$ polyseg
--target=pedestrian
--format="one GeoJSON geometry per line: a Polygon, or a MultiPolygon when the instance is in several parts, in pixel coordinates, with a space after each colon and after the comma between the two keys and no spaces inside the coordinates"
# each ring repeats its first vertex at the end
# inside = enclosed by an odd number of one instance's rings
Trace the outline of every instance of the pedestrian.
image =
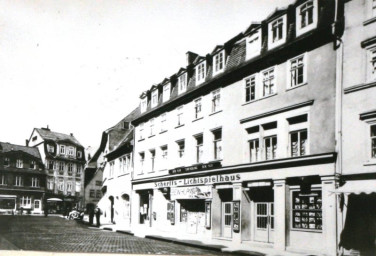
{"type": "Polygon", "coordinates": [[[96,221],[97,227],[101,226],[100,225],[100,219],[101,211],[99,207],[96,207],[95,211],[96,221]]]}
{"type": "Polygon", "coordinates": [[[47,201],[44,205],[44,216],[47,217],[48,215],[48,206],[47,201]]]}
{"type": "Polygon", "coordinates": [[[89,224],[92,225],[93,225],[94,213],[94,207],[90,207],[89,210],[89,224]]]}
{"type": "Polygon", "coordinates": [[[23,207],[21,207],[20,212],[21,215],[23,215],[23,207]]]}

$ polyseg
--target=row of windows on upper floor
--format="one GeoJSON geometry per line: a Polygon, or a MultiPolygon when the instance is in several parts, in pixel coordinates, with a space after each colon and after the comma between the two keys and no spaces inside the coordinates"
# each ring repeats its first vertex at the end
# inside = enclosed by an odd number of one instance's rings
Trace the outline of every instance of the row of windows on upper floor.
{"type": "MultiPolygon", "coordinates": [[[[70,146],[60,145],[59,148],[59,154],[62,155],[66,155],[70,157],[74,157],[75,155],[75,151],[78,151],[77,152],[76,154],[77,158],[82,158],[82,151],[77,149],[77,150],[74,148],[76,147],[70,146]]],[[[47,144],[47,151],[50,153],[55,153],[55,148],[53,145],[47,144]]]]}
{"type": "Polygon", "coordinates": [[[70,181],[65,181],[63,180],[65,179],[61,178],[56,179],[56,184],[55,183],[55,179],[53,178],[48,178],[47,181],[47,189],[50,190],[54,190],[55,186],[55,184],[58,191],[74,192],[81,192],[81,181],[74,181],[76,182],[70,181]],[[73,191],[73,188],[75,184],[75,190],[73,191]]]}
{"type": "MultiPolygon", "coordinates": [[[[316,28],[318,17],[318,5],[317,0],[309,0],[298,6],[296,10],[296,31],[297,37],[316,28]]],[[[281,45],[286,42],[287,34],[287,13],[267,23],[268,25],[268,48],[271,49],[281,45]]],[[[246,39],[246,59],[250,59],[257,56],[261,53],[262,43],[261,27],[257,27],[246,39]]],[[[223,72],[226,66],[228,57],[224,49],[222,49],[213,55],[213,76],[217,75],[223,72]]],[[[196,86],[204,82],[206,78],[208,69],[207,64],[204,58],[201,58],[204,60],[196,64],[195,69],[196,74],[195,78],[196,86]]],[[[186,92],[188,83],[188,77],[187,72],[184,72],[178,76],[177,86],[178,94],[186,92]]],[[[171,83],[167,83],[163,85],[162,100],[164,103],[170,99],[171,91],[171,83]]],[[[151,91],[151,108],[158,106],[158,89],[156,88],[151,91]]],[[[141,113],[145,112],[148,104],[147,98],[146,96],[141,99],[141,113]]]]}
{"type": "Polygon", "coordinates": [[[10,157],[5,157],[3,163],[4,167],[8,167],[15,166],[18,168],[25,168],[34,169],[38,169],[38,165],[35,160],[25,161],[22,159],[17,159],[16,158],[14,163],[13,160],[15,159],[8,158],[10,157]]]}
{"type": "Polygon", "coordinates": [[[115,164],[116,160],[110,161],[109,164],[109,172],[108,174],[109,178],[115,177],[114,176],[115,174],[122,175],[131,172],[133,167],[132,153],[130,153],[118,158],[119,164],[118,169],[115,173],[115,164]]]}
{"type": "MultiPolygon", "coordinates": [[[[25,185],[24,186],[25,177],[22,175],[17,175],[13,177],[12,184],[17,187],[24,187],[25,185]]],[[[40,186],[40,178],[36,177],[31,177],[31,180],[29,177],[27,180],[28,186],[30,186],[34,188],[39,188],[40,186]]],[[[4,186],[8,186],[9,178],[7,174],[1,174],[0,177],[0,185],[4,186]]]]}
{"type": "Polygon", "coordinates": [[[82,174],[82,170],[83,168],[81,164],[67,163],[66,163],[62,161],[58,161],[48,160],[47,164],[47,168],[49,171],[57,170],[60,172],[64,173],[64,171],[67,171],[68,175],[73,175],[74,171],[76,171],[76,175],[80,175],[82,174]]]}

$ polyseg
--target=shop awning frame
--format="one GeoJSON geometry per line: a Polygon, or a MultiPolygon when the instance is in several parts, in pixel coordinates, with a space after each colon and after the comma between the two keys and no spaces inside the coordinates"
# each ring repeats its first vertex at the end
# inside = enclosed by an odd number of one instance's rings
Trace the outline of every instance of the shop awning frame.
{"type": "Polygon", "coordinates": [[[343,194],[347,195],[352,194],[363,194],[361,193],[367,194],[376,193],[376,180],[353,180],[349,181],[345,181],[347,182],[342,186],[333,191],[336,194],[343,194]]]}

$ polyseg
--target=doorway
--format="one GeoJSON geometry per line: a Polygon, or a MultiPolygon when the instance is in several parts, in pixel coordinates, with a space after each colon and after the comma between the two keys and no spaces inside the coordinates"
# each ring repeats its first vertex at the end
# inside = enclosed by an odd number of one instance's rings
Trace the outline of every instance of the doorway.
{"type": "Polygon", "coordinates": [[[257,241],[269,243],[273,243],[274,239],[274,203],[272,202],[258,202],[256,203],[255,204],[255,241],[257,241]]]}
{"type": "Polygon", "coordinates": [[[41,200],[34,200],[34,212],[41,212],[41,200]]]}
{"type": "Polygon", "coordinates": [[[232,236],[232,232],[233,214],[233,203],[231,202],[223,202],[222,205],[222,236],[226,238],[231,238],[232,236]]]}

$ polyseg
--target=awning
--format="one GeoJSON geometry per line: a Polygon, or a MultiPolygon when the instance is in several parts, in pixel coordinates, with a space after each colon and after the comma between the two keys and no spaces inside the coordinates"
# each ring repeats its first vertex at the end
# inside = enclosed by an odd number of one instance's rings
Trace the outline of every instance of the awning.
{"type": "Polygon", "coordinates": [[[343,193],[344,194],[359,194],[363,193],[367,194],[376,193],[376,180],[355,180],[353,181],[346,181],[346,183],[341,187],[340,187],[334,191],[334,193],[339,194],[343,193]]]}
{"type": "Polygon", "coordinates": [[[14,195],[0,195],[0,198],[13,199],[14,199],[18,196],[14,195]]]}
{"type": "Polygon", "coordinates": [[[49,201],[56,201],[54,202],[62,201],[62,199],[56,198],[50,198],[46,200],[49,201]]]}

